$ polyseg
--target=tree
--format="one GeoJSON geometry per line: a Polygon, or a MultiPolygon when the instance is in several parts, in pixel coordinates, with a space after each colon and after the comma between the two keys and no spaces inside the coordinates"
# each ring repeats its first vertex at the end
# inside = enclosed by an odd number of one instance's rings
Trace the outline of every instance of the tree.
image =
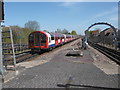
{"type": "Polygon", "coordinates": [[[84,33],[88,35],[89,37],[92,31],[85,31],[84,33]]]}
{"type": "Polygon", "coordinates": [[[61,29],[58,29],[54,32],[57,33],[62,33],[61,29]]]}
{"type": "Polygon", "coordinates": [[[29,22],[25,23],[25,28],[27,28],[35,30],[40,30],[40,26],[38,22],[36,21],[27,21],[29,22]]]}
{"type": "Polygon", "coordinates": [[[43,30],[44,32],[48,32],[49,34],[49,31],[47,30],[43,30]]]}
{"type": "Polygon", "coordinates": [[[64,29],[62,31],[63,34],[68,34],[69,33],[68,30],[64,29]]]}
{"type": "Polygon", "coordinates": [[[74,29],[71,33],[71,35],[77,35],[76,31],[74,29]]]}
{"type": "Polygon", "coordinates": [[[67,31],[69,30],[63,29],[64,30],[58,29],[54,32],[56,33],[67,34],[71,34],[67,31]]]}

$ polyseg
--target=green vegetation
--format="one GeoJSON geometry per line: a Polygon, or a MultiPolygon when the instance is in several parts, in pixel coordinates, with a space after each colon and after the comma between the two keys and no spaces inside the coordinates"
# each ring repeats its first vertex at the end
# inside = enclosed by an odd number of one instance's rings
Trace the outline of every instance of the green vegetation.
{"type": "MultiPolygon", "coordinates": [[[[19,43],[24,44],[28,44],[28,37],[31,32],[35,31],[35,30],[27,28],[22,28],[18,26],[10,26],[12,30],[13,36],[14,44],[21,44],[19,43]]],[[[70,33],[67,31],[69,30],[63,29],[64,30],[56,29],[58,30],[54,32],[59,33],[67,34],[76,35],[77,35],[76,31],[74,30],[70,33]]],[[[9,38],[4,38],[4,41],[2,42],[7,43],[11,43],[9,38]]],[[[3,33],[3,36],[4,37],[8,37],[11,35],[8,33],[3,33]]],[[[9,31],[9,28],[8,27],[4,27],[3,30],[3,32],[6,31],[9,31]]],[[[47,31],[47,30],[46,29],[46,31],[47,31]]]]}
{"type": "MultiPolygon", "coordinates": [[[[18,43],[22,42],[24,44],[28,44],[28,36],[31,32],[35,31],[34,30],[26,28],[22,28],[18,26],[11,26],[11,27],[13,33],[13,37],[14,43],[20,44],[18,43]]],[[[10,43],[10,39],[9,38],[5,38],[4,41],[6,43],[10,43]]],[[[5,37],[8,36],[6,37],[10,36],[9,33],[3,33],[3,37],[5,37]]],[[[10,29],[8,27],[4,27],[3,30],[3,31],[7,31],[10,29]]]]}
{"type": "Polygon", "coordinates": [[[54,32],[57,33],[66,34],[70,34],[69,33],[67,29],[60,30],[62,29],[58,29],[54,32]]]}
{"type": "Polygon", "coordinates": [[[64,30],[58,29],[54,32],[56,33],[67,34],[73,35],[77,35],[76,31],[74,29],[71,33],[66,29],[62,29],[64,30]]]}
{"type": "Polygon", "coordinates": [[[92,31],[86,31],[83,33],[90,35],[92,31]]]}
{"type": "Polygon", "coordinates": [[[76,31],[74,29],[71,33],[71,35],[77,35],[76,31]]]}

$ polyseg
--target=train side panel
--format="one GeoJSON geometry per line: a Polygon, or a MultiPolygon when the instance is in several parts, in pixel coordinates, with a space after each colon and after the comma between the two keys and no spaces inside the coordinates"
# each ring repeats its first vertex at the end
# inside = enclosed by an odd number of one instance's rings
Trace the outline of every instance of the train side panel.
{"type": "Polygon", "coordinates": [[[45,50],[49,50],[57,46],[64,44],[73,40],[77,38],[75,37],[77,36],[73,35],[60,34],[54,33],[49,33],[41,31],[34,31],[36,32],[32,32],[29,36],[29,47],[31,50],[31,52],[40,52],[45,50]]]}

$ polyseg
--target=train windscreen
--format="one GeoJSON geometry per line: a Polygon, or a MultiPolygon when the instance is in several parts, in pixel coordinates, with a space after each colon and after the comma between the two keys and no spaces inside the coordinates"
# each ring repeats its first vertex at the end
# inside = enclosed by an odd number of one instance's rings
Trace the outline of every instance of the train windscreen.
{"type": "Polygon", "coordinates": [[[32,46],[34,45],[34,34],[33,33],[29,35],[29,45],[32,46]]]}
{"type": "Polygon", "coordinates": [[[35,46],[40,46],[40,33],[35,33],[35,46]]]}
{"type": "Polygon", "coordinates": [[[42,33],[37,33],[39,32],[35,33],[31,33],[29,36],[29,46],[44,46],[46,42],[46,35],[42,33]]]}

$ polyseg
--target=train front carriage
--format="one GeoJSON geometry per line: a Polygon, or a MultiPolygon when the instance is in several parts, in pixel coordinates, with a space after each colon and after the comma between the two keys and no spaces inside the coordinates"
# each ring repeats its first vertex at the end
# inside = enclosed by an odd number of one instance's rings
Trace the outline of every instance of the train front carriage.
{"type": "Polygon", "coordinates": [[[40,52],[42,48],[43,49],[49,48],[48,47],[48,37],[46,33],[41,31],[34,31],[36,32],[32,32],[29,36],[29,48],[30,48],[32,52],[40,52]]]}

